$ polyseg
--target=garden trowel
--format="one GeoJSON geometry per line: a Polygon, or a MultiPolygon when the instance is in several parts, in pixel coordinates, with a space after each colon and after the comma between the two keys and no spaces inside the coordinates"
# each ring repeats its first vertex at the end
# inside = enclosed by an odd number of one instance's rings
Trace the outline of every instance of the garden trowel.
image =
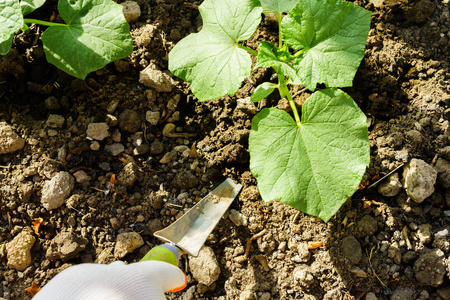
{"type": "Polygon", "coordinates": [[[213,230],[242,188],[242,184],[235,184],[232,179],[227,179],[201,200],[181,217],[169,226],[154,233],[155,236],[164,241],[168,242],[168,244],[156,247],[149,251],[142,260],[160,260],[176,264],[180,254],[186,253],[193,256],[197,256],[201,247],[202,247],[208,236],[213,230]],[[170,253],[176,251],[176,262],[170,253]],[[166,254],[172,258],[166,257],[166,254]]]}

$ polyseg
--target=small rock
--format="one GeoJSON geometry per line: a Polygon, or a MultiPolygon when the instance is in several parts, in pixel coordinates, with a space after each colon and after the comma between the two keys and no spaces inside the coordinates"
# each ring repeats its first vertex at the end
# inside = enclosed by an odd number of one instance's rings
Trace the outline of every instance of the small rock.
{"type": "Polygon", "coordinates": [[[134,149],[133,150],[133,155],[144,155],[148,154],[150,149],[148,145],[144,144],[138,146],[134,149]]]}
{"type": "Polygon", "coordinates": [[[372,292],[368,292],[366,295],[365,300],[378,300],[377,296],[372,292]]]}
{"type": "Polygon", "coordinates": [[[46,253],[46,258],[51,261],[54,261],[60,259],[64,261],[74,258],[82,251],[86,248],[88,241],[87,239],[78,235],[73,232],[69,231],[62,231],[52,239],[46,253]]]}
{"type": "Polygon", "coordinates": [[[150,154],[154,155],[158,155],[164,152],[164,144],[160,141],[157,139],[155,139],[150,146],[150,154]]]}
{"type": "Polygon", "coordinates": [[[97,141],[93,141],[90,145],[90,149],[94,151],[98,151],[100,148],[100,143],[97,141]]]}
{"type": "Polygon", "coordinates": [[[139,114],[135,111],[130,109],[126,109],[119,115],[118,120],[119,125],[120,129],[131,133],[136,133],[134,132],[138,131],[141,126],[141,120],[139,114]]]}
{"type": "Polygon", "coordinates": [[[392,197],[397,195],[400,191],[402,187],[402,185],[399,180],[399,176],[398,173],[392,173],[386,180],[382,182],[378,185],[378,192],[384,196],[388,197],[392,197]]]}
{"type": "Polygon", "coordinates": [[[180,171],[175,177],[172,182],[172,186],[182,189],[187,189],[195,187],[198,184],[198,180],[194,173],[190,170],[186,170],[188,171],[180,171]]]}
{"type": "Polygon", "coordinates": [[[431,242],[432,237],[431,226],[430,224],[420,224],[422,225],[418,225],[417,236],[419,238],[419,242],[423,245],[428,243],[431,242]]]}
{"type": "Polygon", "coordinates": [[[78,183],[82,183],[91,180],[91,177],[86,174],[87,173],[82,170],[76,171],[73,175],[78,183]]]}
{"type": "Polygon", "coordinates": [[[388,257],[392,258],[396,264],[400,264],[401,262],[402,257],[398,242],[395,241],[389,246],[388,251],[388,257]]]}
{"type": "Polygon", "coordinates": [[[221,271],[214,253],[210,247],[205,246],[200,249],[198,257],[191,257],[189,260],[189,266],[193,276],[199,283],[204,285],[209,286],[215,282],[219,277],[221,271]]]}
{"type": "Polygon", "coordinates": [[[269,253],[273,251],[276,247],[276,242],[272,233],[269,232],[261,237],[260,236],[257,240],[258,250],[261,252],[265,253],[269,253]]]}
{"type": "Polygon", "coordinates": [[[435,9],[435,5],[433,1],[429,0],[422,0],[418,2],[410,9],[410,10],[406,12],[406,17],[408,21],[419,24],[424,23],[433,13],[435,9]]]}
{"type": "Polygon", "coordinates": [[[237,103],[236,110],[239,110],[245,113],[246,114],[253,115],[257,113],[257,108],[255,104],[250,100],[250,97],[245,97],[247,98],[242,98],[237,100],[237,103]]]}
{"type": "Polygon", "coordinates": [[[131,187],[137,181],[141,174],[141,172],[136,164],[132,162],[131,162],[127,164],[126,164],[124,168],[119,174],[117,179],[118,183],[127,187],[131,187]]]}
{"type": "Polygon", "coordinates": [[[74,178],[67,172],[61,171],[56,174],[51,180],[47,180],[44,184],[41,193],[41,202],[42,206],[48,210],[54,209],[60,207],[69,196],[71,192],[74,187],[74,178]]]}
{"type": "Polygon", "coordinates": [[[64,124],[65,120],[63,116],[60,115],[50,114],[46,122],[47,126],[51,127],[52,128],[62,128],[64,124]]]}
{"type": "Polygon", "coordinates": [[[16,270],[21,271],[25,270],[29,266],[31,265],[31,255],[30,251],[36,240],[30,227],[24,227],[24,229],[11,241],[6,244],[5,247],[7,255],[7,266],[16,270]]]}
{"type": "Polygon", "coordinates": [[[59,103],[57,98],[53,96],[51,96],[45,99],[45,105],[48,110],[57,110],[61,109],[61,107],[59,103]]]}
{"type": "Polygon", "coordinates": [[[356,266],[355,266],[348,270],[357,277],[362,278],[367,278],[368,276],[366,272],[360,268],[356,266]]]}
{"type": "Polygon", "coordinates": [[[247,226],[248,220],[248,218],[244,215],[238,211],[234,209],[231,209],[228,216],[229,216],[229,219],[237,226],[247,226]]]}
{"type": "Polygon", "coordinates": [[[255,292],[250,290],[245,290],[241,292],[239,296],[239,300],[251,300],[255,299],[255,295],[254,297],[255,292]]]}
{"type": "Polygon", "coordinates": [[[118,218],[110,218],[111,227],[115,230],[116,230],[120,229],[121,225],[121,223],[118,218]]]}
{"type": "Polygon", "coordinates": [[[445,188],[450,188],[450,162],[444,159],[440,158],[439,158],[436,163],[435,167],[434,167],[437,172],[437,174],[438,182],[445,188]]]}
{"type": "Polygon", "coordinates": [[[152,235],[155,234],[153,233],[164,228],[161,220],[157,218],[156,218],[148,221],[146,224],[151,236],[152,235]]]}
{"type": "Polygon", "coordinates": [[[348,235],[342,239],[342,248],[343,254],[348,261],[352,264],[358,264],[361,259],[362,255],[361,245],[355,237],[351,235],[348,235]]]}
{"type": "Polygon", "coordinates": [[[25,143],[24,139],[23,139],[13,131],[12,127],[8,125],[4,122],[0,122],[0,154],[12,153],[23,148],[25,144],[25,143]]]}
{"type": "Polygon", "coordinates": [[[92,139],[101,141],[106,138],[110,136],[109,130],[109,126],[105,123],[90,123],[87,128],[86,133],[87,137],[92,139]]]}
{"type": "Polygon", "coordinates": [[[127,61],[119,59],[119,60],[114,61],[115,67],[117,71],[121,73],[129,71],[130,67],[130,65],[127,61]]]}
{"type": "Polygon", "coordinates": [[[368,215],[365,215],[362,219],[357,222],[356,227],[358,237],[361,237],[372,236],[378,229],[377,221],[372,217],[368,215]]]}
{"type": "Polygon", "coordinates": [[[135,21],[140,17],[141,13],[140,7],[136,2],[132,1],[126,1],[120,4],[123,6],[123,14],[125,18],[128,23],[135,21]]]}
{"type": "Polygon", "coordinates": [[[142,237],[136,232],[125,232],[127,233],[122,233],[117,236],[117,239],[114,251],[114,257],[117,258],[122,258],[127,254],[132,252],[136,249],[140,247],[144,244],[144,241],[142,237]]]}
{"type": "Polygon", "coordinates": [[[170,75],[157,69],[157,67],[153,64],[149,64],[145,69],[140,72],[139,82],[143,84],[148,87],[154,88],[158,92],[171,92],[174,86],[174,82],[170,75]]]}
{"type": "Polygon", "coordinates": [[[436,237],[434,238],[442,237],[446,237],[449,233],[448,229],[443,229],[443,230],[436,232],[434,236],[436,237]]]}
{"type": "Polygon", "coordinates": [[[139,34],[136,38],[135,41],[136,45],[145,47],[149,45],[153,38],[157,28],[156,26],[149,24],[145,24],[147,25],[141,26],[138,30],[139,34]]]}
{"type": "Polygon", "coordinates": [[[174,130],[175,130],[176,126],[175,124],[171,123],[167,123],[164,127],[162,132],[164,136],[169,137],[170,137],[174,130]]]}
{"type": "Polygon", "coordinates": [[[309,251],[307,243],[299,243],[297,246],[297,250],[298,254],[299,262],[307,262],[309,261],[311,256],[311,252],[309,251]]]}
{"type": "Polygon", "coordinates": [[[157,125],[159,121],[160,116],[160,112],[158,111],[147,111],[146,114],[146,121],[150,123],[152,125],[157,125]]]}
{"type": "Polygon", "coordinates": [[[125,150],[123,145],[119,143],[113,143],[115,144],[107,145],[105,146],[105,150],[110,152],[113,156],[116,156],[123,152],[125,150]]]}
{"type": "Polygon", "coordinates": [[[449,286],[447,287],[440,288],[437,290],[437,294],[444,300],[450,300],[450,288],[449,286]]]}
{"type": "Polygon", "coordinates": [[[314,283],[314,278],[312,274],[309,266],[304,264],[298,265],[300,266],[295,267],[292,273],[293,278],[295,283],[296,283],[305,288],[307,288],[312,284],[314,283]]]}
{"type": "Polygon", "coordinates": [[[436,287],[443,283],[444,277],[446,270],[445,256],[444,252],[439,249],[434,249],[427,251],[419,257],[415,263],[413,268],[417,281],[421,284],[436,287]]]}
{"type": "Polygon", "coordinates": [[[390,298],[390,300],[400,300],[411,299],[415,299],[415,293],[413,289],[409,287],[401,287],[396,289],[395,289],[393,293],[390,298]]]}
{"type": "Polygon", "coordinates": [[[428,197],[434,192],[434,185],[436,181],[437,176],[437,172],[428,164],[424,161],[419,159],[412,159],[409,164],[405,165],[403,174],[404,180],[404,186],[409,197],[416,202],[420,203],[428,197]]]}

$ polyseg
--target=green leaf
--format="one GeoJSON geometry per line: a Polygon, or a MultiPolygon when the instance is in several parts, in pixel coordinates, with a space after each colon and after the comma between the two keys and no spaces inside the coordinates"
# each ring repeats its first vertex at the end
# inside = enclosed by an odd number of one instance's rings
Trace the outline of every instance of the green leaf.
{"type": "Polygon", "coordinates": [[[11,46],[13,36],[15,32],[22,28],[23,24],[23,19],[21,10],[19,0],[2,0],[0,3],[0,47],[2,55],[6,54],[11,46]]]}
{"type": "Polygon", "coordinates": [[[297,77],[296,71],[293,68],[289,63],[292,59],[287,57],[290,53],[286,53],[280,57],[279,53],[281,52],[278,47],[268,42],[260,41],[260,45],[258,50],[257,62],[254,68],[268,68],[273,67],[277,72],[289,77],[290,79],[295,80],[297,77]],[[283,59],[287,61],[283,61],[283,59]]]}
{"type": "Polygon", "coordinates": [[[23,15],[26,15],[32,12],[43,5],[44,4],[46,0],[21,0],[20,3],[23,15]]]}
{"type": "Polygon", "coordinates": [[[312,0],[302,0],[296,6],[282,21],[281,30],[283,38],[292,48],[298,50],[303,49],[298,61],[294,66],[300,79],[309,90],[315,90],[317,83],[323,83],[329,87],[339,87],[352,86],[352,82],[364,54],[364,49],[370,26],[370,12],[352,3],[339,0],[326,0],[322,1],[312,0]]]}
{"type": "Polygon", "coordinates": [[[328,221],[356,190],[370,160],[369,151],[368,133],[365,116],[352,99],[345,93],[338,89],[326,89],[317,92],[307,99],[302,108],[302,118],[300,128],[286,112],[273,108],[265,108],[253,118],[251,131],[249,139],[250,161],[250,169],[258,181],[258,187],[262,197],[266,202],[276,199],[304,212],[328,221]]]}
{"type": "Polygon", "coordinates": [[[290,11],[297,3],[300,0],[260,0],[261,4],[263,8],[263,12],[278,12],[276,13],[286,12],[290,11]]]}
{"type": "Polygon", "coordinates": [[[49,27],[42,35],[43,46],[48,61],[67,73],[78,78],[83,79],[91,72],[101,68],[107,64],[115,60],[126,57],[132,53],[132,41],[129,29],[129,25],[124,18],[121,5],[117,4],[111,0],[86,0],[82,1],[70,0],[60,0],[58,3],[58,10],[62,18],[67,25],[49,27]]]}
{"type": "Polygon", "coordinates": [[[278,86],[278,85],[268,82],[264,82],[257,87],[251,97],[251,101],[253,102],[257,102],[265,98],[271,94],[278,86]]]}
{"type": "Polygon", "coordinates": [[[180,41],[169,54],[169,69],[175,75],[190,83],[192,91],[200,101],[211,100],[226,95],[234,95],[239,88],[243,80],[251,75],[251,59],[248,53],[243,49],[239,48],[238,42],[250,38],[260,22],[262,9],[258,0],[206,0],[198,7],[203,19],[203,27],[201,31],[190,35],[180,41]]]}
{"type": "Polygon", "coordinates": [[[6,55],[9,51],[12,45],[13,37],[14,37],[14,33],[12,33],[10,38],[0,43],[0,55],[6,55]]]}

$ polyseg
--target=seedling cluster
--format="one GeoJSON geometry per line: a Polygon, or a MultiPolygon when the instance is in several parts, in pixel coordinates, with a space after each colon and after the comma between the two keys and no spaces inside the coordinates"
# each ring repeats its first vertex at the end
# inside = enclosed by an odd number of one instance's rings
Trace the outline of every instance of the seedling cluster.
{"type": "Polygon", "coordinates": [[[260,193],[264,201],[278,200],[327,222],[355,191],[369,163],[369,147],[366,117],[350,96],[338,88],[352,86],[353,79],[364,55],[365,44],[370,26],[370,12],[352,3],[339,0],[205,0],[199,8],[204,23],[201,32],[191,34],[180,41],[169,54],[169,68],[173,74],[190,83],[192,92],[201,101],[211,100],[227,95],[235,95],[243,80],[251,75],[252,67],[251,54],[257,57],[255,68],[273,68],[278,78],[278,83],[265,82],[258,86],[251,97],[252,101],[257,102],[268,96],[277,89],[282,98],[287,98],[292,109],[293,119],[287,112],[272,108],[264,108],[253,118],[249,140],[250,168],[257,180],[260,193]],[[239,43],[250,38],[261,21],[261,15],[264,11],[278,14],[279,41],[278,46],[262,40],[257,51],[239,43]],[[301,119],[289,89],[289,85],[303,85],[313,93],[301,107],[301,119]],[[315,91],[318,84],[323,84],[326,88],[315,91]]]}
{"type": "Polygon", "coordinates": [[[19,30],[28,31],[28,24],[34,23],[48,27],[41,37],[45,54],[48,61],[60,69],[73,76],[84,79],[88,73],[100,69],[110,62],[127,56],[132,53],[132,42],[129,25],[123,15],[122,6],[110,0],[86,0],[82,1],[72,0],[58,0],[58,11],[65,24],[32,19],[24,19],[23,16],[27,15],[43,5],[46,0],[0,0],[0,48],[0,56],[8,53],[11,47],[15,32],[19,30]]]}

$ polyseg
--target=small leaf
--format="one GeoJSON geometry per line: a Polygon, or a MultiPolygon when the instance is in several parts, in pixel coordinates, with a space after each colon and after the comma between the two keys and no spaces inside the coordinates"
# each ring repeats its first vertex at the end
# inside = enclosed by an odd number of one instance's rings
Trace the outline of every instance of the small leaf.
{"type": "Polygon", "coordinates": [[[10,38],[0,43],[0,55],[5,55],[9,52],[12,45],[13,37],[14,37],[14,33],[12,33],[10,38]]]}
{"type": "Polygon", "coordinates": [[[300,0],[260,0],[261,4],[263,8],[263,12],[279,12],[279,13],[283,12],[287,12],[291,10],[297,3],[300,0]]]}
{"type": "Polygon", "coordinates": [[[20,3],[23,15],[26,15],[32,12],[43,5],[44,4],[46,0],[21,0],[20,3]]]}
{"type": "Polygon", "coordinates": [[[278,86],[275,84],[268,82],[264,82],[257,87],[254,92],[252,96],[251,94],[251,101],[253,102],[257,102],[265,98],[271,94],[278,86]]]}
{"type": "Polygon", "coordinates": [[[257,64],[256,62],[255,68],[268,68],[273,67],[277,72],[289,77],[292,81],[297,79],[297,74],[293,67],[288,63],[292,60],[288,56],[289,54],[284,55],[281,57],[277,56],[276,52],[278,52],[279,48],[269,42],[261,41],[258,51],[257,64]],[[282,61],[283,57],[288,61],[282,61]]]}
{"type": "Polygon", "coordinates": [[[12,35],[17,31],[22,28],[23,24],[23,19],[21,10],[19,0],[2,0],[0,3],[0,43],[3,53],[8,46],[9,41],[12,41],[12,35]],[[4,44],[5,41],[8,41],[8,43],[4,44]]]}
{"type": "Polygon", "coordinates": [[[201,31],[190,35],[180,41],[169,54],[169,69],[173,74],[190,83],[192,91],[200,101],[211,100],[226,95],[234,95],[244,79],[251,75],[251,58],[246,51],[238,47],[238,42],[250,38],[260,22],[262,9],[257,0],[206,0],[198,7],[203,19],[203,27],[201,31]]]}
{"type": "Polygon", "coordinates": [[[300,128],[287,112],[272,108],[265,108],[253,118],[251,131],[249,139],[250,161],[250,169],[258,181],[258,187],[264,201],[270,201],[276,199],[304,212],[328,221],[355,191],[359,184],[369,162],[369,147],[366,117],[351,98],[341,90],[335,89],[326,89],[317,92],[307,99],[302,108],[302,116],[300,128]]]}
{"type": "Polygon", "coordinates": [[[61,0],[58,3],[58,10],[62,18],[67,24],[67,25],[49,27],[41,36],[45,53],[48,61],[67,73],[78,78],[83,79],[91,72],[99,69],[103,67],[107,64],[115,60],[126,57],[132,53],[132,41],[128,23],[123,16],[123,7],[110,0],[87,0],[83,1],[61,0]]]}
{"type": "Polygon", "coordinates": [[[340,0],[326,0],[322,1],[312,0],[302,0],[295,7],[282,21],[281,30],[283,38],[293,49],[302,51],[297,61],[293,66],[296,70],[301,82],[310,90],[315,90],[317,83],[323,83],[329,87],[341,87],[352,86],[352,82],[364,54],[365,45],[370,27],[371,12],[352,3],[340,0]]]}

